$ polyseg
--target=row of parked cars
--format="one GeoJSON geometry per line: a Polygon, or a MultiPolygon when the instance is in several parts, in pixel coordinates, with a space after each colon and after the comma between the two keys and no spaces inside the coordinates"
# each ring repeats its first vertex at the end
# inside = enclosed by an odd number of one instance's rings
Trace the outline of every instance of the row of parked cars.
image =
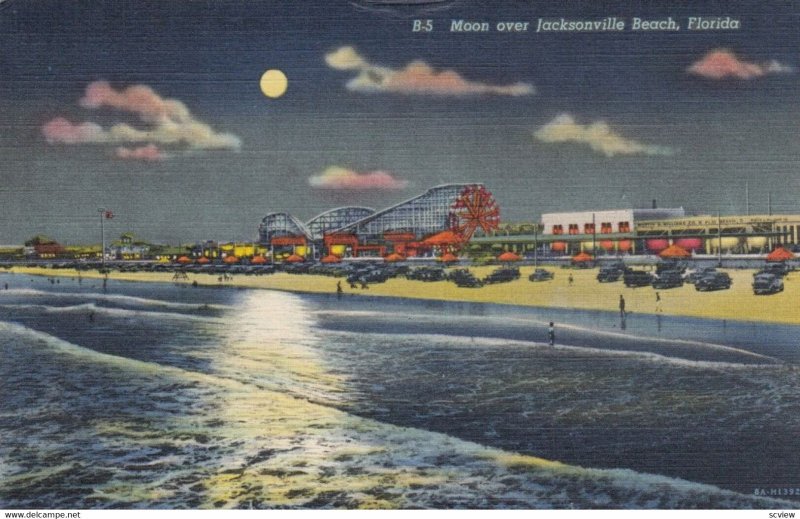
{"type": "MultiPolygon", "coordinates": [[[[634,287],[651,286],[657,289],[668,289],[682,286],[686,283],[694,285],[695,289],[700,292],[729,289],[732,285],[732,279],[728,273],[719,271],[712,267],[704,267],[698,268],[688,273],[685,265],[670,263],[657,265],[655,274],[648,271],[631,269],[622,264],[614,264],[601,267],[597,277],[598,282],[615,282],[622,279],[626,287],[634,287]]],[[[781,263],[769,264],[755,274],[752,286],[755,294],[760,295],[773,294],[784,290],[783,278],[788,272],[787,266],[781,263]]]]}
{"type": "Polygon", "coordinates": [[[642,270],[631,269],[620,263],[601,267],[597,277],[598,282],[614,282],[622,279],[626,287],[636,287],[651,286],[657,289],[666,289],[680,287],[685,283],[694,284],[696,291],[706,291],[728,289],[733,285],[730,276],[724,272],[719,272],[712,268],[699,269],[687,274],[685,265],[677,263],[667,263],[657,265],[655,273],[642,270]]]}
{"type": "MultiPolygon", "coordinates": [[[[477,278],[473,273],[466,269],[456,269],[450,273],[449,279],[455,282],[458,286],[474,288],[483,286],[487,284],[501,283],[513,281],[520,278],[520,270],[516,267],[500,267],[482,279],[477,278]]],[[[554,273],[545,269],[536,268],[528,277],[529,280],[535,282],[546,281],[554,279],[554,273]]]]}
{"type": "Polygon", "coordinates": [[[489,284],[501,283],[513,281],[520,278],[520,272],[518,268],[514,267],[500,267],[482,279],[477,278],[473,273],[466,269],[456,269],[449,274],[449,279],[456,283],[458,287],[477,288],[489,284]]]}

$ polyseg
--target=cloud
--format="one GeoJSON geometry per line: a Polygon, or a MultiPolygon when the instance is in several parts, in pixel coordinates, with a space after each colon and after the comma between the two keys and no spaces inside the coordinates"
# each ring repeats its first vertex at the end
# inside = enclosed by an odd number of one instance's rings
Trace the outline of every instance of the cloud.
{"type": "Polygon", "coordinates": [[[794,72],[794,68],[780,63],[776,59],[760,64],[742,60],[729,50],[723,49],[716,49],[707,53],[704,57],[687,68],[689,73],[710,79],[723,79],[728,78],[751,79],[771,74],[782,74],[794,72]]]}
{"type": "Polygon", "coordinates": [[[336,166],[331,166],[319,175],[310,177],[308,181],[312,187],[321,189],[338,190],[395,190],[402,189],[407,185],[407,181],[395,178],[391,173],[383,171],[376,171],[364,173],[359,173],[352,170],[336,166]]]}
{"type": "Polygon", "coordinates": [[[46,123],[42,128],[42,132],[49,144],[145,143],[185,147],[198,150],[238,150],[241,146],[241,140],[233,134],[216,132],[207,124],[195,119],[183,103],[174,99],[164,99],[146,85],[134,85],[122,90],[116,90],[103,80],[88,84],[84,96],[78,103],[83,107],[89,109],[111,108],[136,115],[144,126],[143,130],[126,123],[119,123],[105,129],[93,122],[74,124],[62,117],[58,117],[46,123]]]}
{"type": "Polygon", "coordinates": [[[47,142],[51,144],[71,144],[94,143],[107,142],[105,133],[99,125],[92,123],[73,124],[62,117],[58,117],[45,124],[42,128],[42,132],[47,142]]]}
{"type": "Polygon", "coordinates": [[[332,68],[339,70],[356,70],[370,66],[357,52],[352,46],[344,46],[333,52],[329,53],[325,56],[326,63],[332,68]]]}
{"type": "Polygon", "coordinates": [[[151,162],[164,160],[165,156],[157,146],[153,144],[151,144],[144,146],[135,148],[119,147],[115,149],[115,157],[121,159],[151,161],[151,162]]]}
{"type": "Polygon", "coordinates": [[[347,71],[357,71],[357,75],[346,84],[349,90],[364,92],[386,92],[408,94],[459,96],[483,94],[519,96],[535,94],[535,89],[532,84],[519,82],[509,85],[493,85],[467,80],[455,71],[447,70],[437,71],[423,61],[414,61],[399,70],[371,64],[360,55],[353,47],[344,46],[326,55],[324,60],[333,69],[347,71]]]}
{"type": "Polygon", "coordinates": [[[574,142],[588,145],[592,149],[602,153],[608,157],[612,157],[616,155],[632,155],[636,154],[651,155],[673,155],[673,150],[668,147],[644,144],[621,136],[613,131],[605,122],[599,121],[585,125],[578,124],[569,114],[561,114],[535,132],[534,135],[537,140],[548,143],[557,143],[574,142]]]}
{"type": "Polygon", "coordinates": [[[87,86],[84,96],[79,102],[82,107],[90,109],[96,109],[104,107],[109,107],[128,112],[138,114],[142,120],[150,122],[157,122],[164,119],[187,122],[192,120],[191,114],[182,102],[172,99],[163,99],[149,87],[145,85],[134,85],[119,91],[115,90],[107,81],[96,81],[87,86]]]}

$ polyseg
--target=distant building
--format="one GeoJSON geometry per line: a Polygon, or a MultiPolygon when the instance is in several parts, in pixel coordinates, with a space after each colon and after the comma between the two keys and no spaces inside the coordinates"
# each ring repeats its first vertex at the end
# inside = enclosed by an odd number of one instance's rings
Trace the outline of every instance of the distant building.
{"type": "Polygon", "coordinates": [[[123,233],[118,240],[114,241],[107,248],[107,256],[115,259],[126,260],[139,260],[147,258],[150,252],[150,244],[140,239],[137,239],[133,233],[123,233]]]}
{"type": "Polygon", "coordinates": [[[43,235],[38,235],[33,238],[25,242],[24,253],[27,257],[32,257],[40,259],[52,259],[64,256],[66,252],[65,247],[53,239],[43,235]]]}

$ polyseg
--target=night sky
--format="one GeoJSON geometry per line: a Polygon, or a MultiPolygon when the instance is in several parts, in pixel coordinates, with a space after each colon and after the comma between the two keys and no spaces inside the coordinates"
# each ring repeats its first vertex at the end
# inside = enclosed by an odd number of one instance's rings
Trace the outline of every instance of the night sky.
{"type": "Polygon", "coordinates": [[[287,211],[304,220],[341,204],[386,207],[444,182],[484,182],[498,200],[504,221],[534,221],[544,212],[651,206],[684,206],[689,213],[745,213],[745,185],[749,186],[751,213],[766,212],[768,192],[775,212],[800,213],[799,133],[800,2],[749,2],[617,2],[576,1],[438,2],[381,6],[379,0],[278,2],[261,0],[135,1],[0,0],[0,244],[18,244],[40,232],[66,243],[97,243],[98,207],[116,213],[108,227],[112,236],[128,230],[150,241],[176,243],[205,239],[254,240],[261,217],[270,212],[287,211]],[[535,32],[538,19],[600,20],[613,15],[628,25],[622,32],[535,32]],[[259,78],[268,68],[282,71],[289,80],[285,94],[272,99],[260,91],[259,78]],[[740,29],[687,31],[689,16],[738,19],[740,29]],[[681,30],[637,32],[629,28],[635,16],[649,20],[673,18],[681,30]],[[489,22],[492,31],[479,33],[450,33],[451,19],[489,22]],[[531,22],[527,32],[504,34],[494,30],[498,21],[531,22]],[[433,32],[412,32],[414,19],[433,19],[433,32]]]}

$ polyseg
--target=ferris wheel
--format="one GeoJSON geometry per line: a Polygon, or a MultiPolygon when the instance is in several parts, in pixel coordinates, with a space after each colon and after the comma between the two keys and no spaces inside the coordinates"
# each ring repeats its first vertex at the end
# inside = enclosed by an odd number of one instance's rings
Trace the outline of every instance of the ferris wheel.
{"type": "Polygon", "coordinates": [[[479,228],[485,233],[497,229],[500,222],[500,209],[491,192],[483,186],[475,185],[466,187],[452,205],[450,215],[451,229],[461,235],[465,241],[469,240],[479,228]]]}

